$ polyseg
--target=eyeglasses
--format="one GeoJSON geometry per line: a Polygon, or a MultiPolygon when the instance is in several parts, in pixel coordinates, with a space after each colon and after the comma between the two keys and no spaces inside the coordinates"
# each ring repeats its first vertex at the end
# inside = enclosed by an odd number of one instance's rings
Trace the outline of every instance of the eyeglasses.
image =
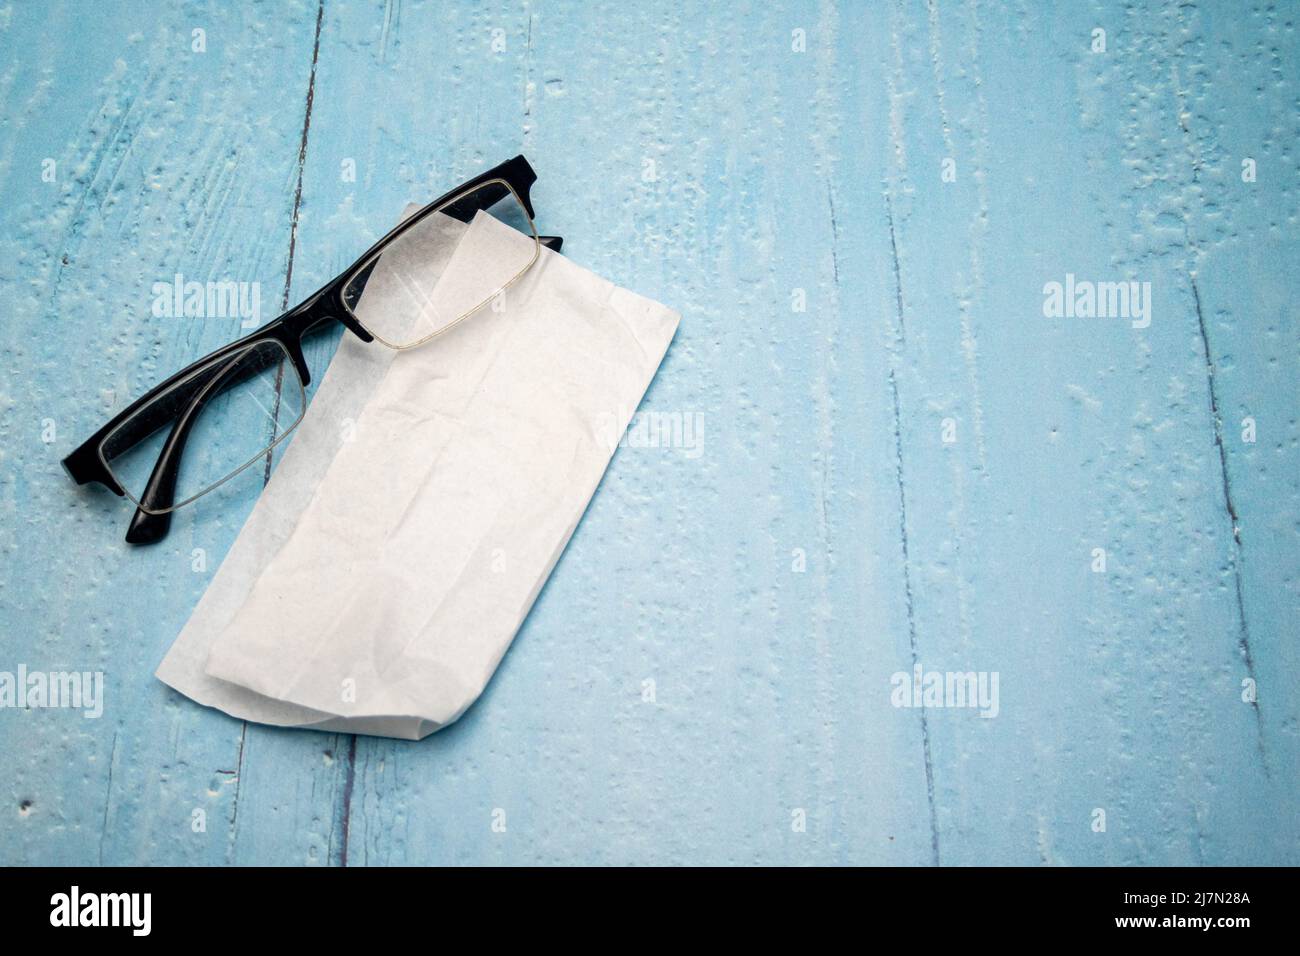
{"type": "Polygon", "coordinates": [[[393,229],[344,272],[296,306],[249,335],[215,351],[164,380],[120,412],[62,461],[65,469],[78,484],[99,483],[138,506],[125,538],[132,544],[154,543],[167,535],[174,512],[264,460],[269,472],[271,454],[302,420],[311,376],[303,347],[304,337],[337,321],[362,340],[401,350],[417,347],[447,331],[501,295],[538,261],[543,246],[559,251],[561,238],[537,235],[529,191],[537,175],[521,155],[475,177],[426,206],[393,229]],[[493,246],[493,255],[455,269],[462,239],[478,218],[486,214],[513,232],[493,246]],[[361,293],[369,286],[383,289],[383,308],[364,308],[361,293]],[[454,289],[443,289],[443,279],[454,274],[454,289]]]}

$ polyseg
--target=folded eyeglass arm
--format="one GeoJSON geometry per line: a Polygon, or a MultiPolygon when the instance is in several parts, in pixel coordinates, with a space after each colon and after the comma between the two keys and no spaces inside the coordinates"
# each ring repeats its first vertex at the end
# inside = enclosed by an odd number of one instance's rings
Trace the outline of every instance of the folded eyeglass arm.
{"type": "MultiPolygon", "coordinates": [[[[207,402],[221,393],[256,373],[256,367],[241,363],[244,352],[223,363],[219,363],[195,376],[195,382],[201,379],[203,384],[196,387],[181,413],[176,417],[141,497],[141,504],[156,509],[171,507],[175,499],[175,488],[185,444],[195,423],[207,402]]],[[[127,542],[135,544],[154,543],[169,531],[171,513],[150,514],[138,507],[126,535],[127,542]]]]}
{"type": "MultiPolygon", "coordinates": [[[[227,389],[259,371],[256,366],[244,364],[241,372],[238,359],[259,343],[255,341],[236,353],[229,363],[214,362],[212,366],[201,370],[176,390],[185,389],[185,394],[171,406],[174,417],[172,429],[155,464],[140,503],[159,513],[150,513],[138,505],[128,527],[125,540],[133,545],[155,543],[165,537],[170,528],[172,507],[175,500],[175,483],[192,425],[206,402],[227,389]]],[[[259,330],[261,342],[281,341],[294,364],[304,387],[310,383],[310,372],[301,353],[301,338],[332,323],[333,317],[318,309],[319,296],[313,296],[307,302],[259,330]],[[284,332],[283,337],[265,338],[267,330],[284,332]],[[288,347],[291,342],[299,343],[297,348],[288,347]]],[[[168,417],[158,421],[147,422],[131,444],[143,439],[167,423],[168,417]]],[[[167,416],[167,409],[159,409],[167,416]]]]}

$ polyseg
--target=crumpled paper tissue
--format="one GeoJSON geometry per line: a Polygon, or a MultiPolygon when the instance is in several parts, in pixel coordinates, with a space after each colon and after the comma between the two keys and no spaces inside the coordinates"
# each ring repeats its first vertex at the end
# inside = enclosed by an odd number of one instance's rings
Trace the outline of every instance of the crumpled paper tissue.
{"type": "MultiPolygon", "coordinates": [[[[417,740],[457,720],[482,692],[564,549],[675,333],[680,315],[543,249],[537,263],[496,302],[422,346],[401,353],[345,335],[282,459],[201,601],[156,672],[159,679],[194,700],[253,722],[417,740]]],[[[476,289],[476,265],[528,238],[481,213],[467,226],[436,284],[436,297],[448,315],[476,289]]],[[[394,304],[402,285],[377,267],[357,308],[361,318],[394,304]]]]}

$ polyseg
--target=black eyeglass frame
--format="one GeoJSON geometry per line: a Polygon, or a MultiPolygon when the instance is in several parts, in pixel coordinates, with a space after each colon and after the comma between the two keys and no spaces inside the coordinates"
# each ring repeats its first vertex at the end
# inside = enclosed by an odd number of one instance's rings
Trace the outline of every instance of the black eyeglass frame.
{"type": "MultiPolygon", "coordinates": [[[[183,410],[140,425],[138,441],[172,422],[172,427],[140,500],[170,509],[181,458],[191,425],[214,380],[227,367],[219,359],[241,355],[260,342],[273,341],[282,346],[305,388],[312,380],[301,341],[307,333],[336,319],[366,344],[376,337],[364,328],[344,301],[344,292],[367,266],[376,261],[384,248],[436,209],[466,222],[507,195],[506,187],[522,202],[530,220],[535,219],[529,191],[537,176],[522,154],[474,177],[442,195],[391,230],[334,279],[272,321],[188,365],[138,397],[62,460],[63,467],[77,484],[99,483],[120,497],[129,497],[110,469],[102,451],[105,440],[124,423],[172,388],[193,388],[192,400],[178,403],[183,410]],[[480,188],[498,179],[506,185],[498,194],[480,188]],[[205,365],[210,367],[208,375],[201,374],[205,365]]],[[[146,544],[161,540],[169,532],[172,510],[146,509],[138,504],[125,538],[129,544],[146,544]]],[[[558,252],[562,244],[561,237],[538,236],[540,244],[558,252]]]]}

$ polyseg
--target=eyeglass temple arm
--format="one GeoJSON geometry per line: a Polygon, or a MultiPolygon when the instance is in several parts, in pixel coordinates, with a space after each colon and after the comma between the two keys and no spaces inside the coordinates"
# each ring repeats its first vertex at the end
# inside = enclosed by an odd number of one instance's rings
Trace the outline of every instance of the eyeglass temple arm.
{"type": "MultiPolygon", "coordinates": [[[[196,389],[174,421],[141,497],[141,503],[155,509],[170,508],[175,500],[175,488],[185,447],[195,422],[208,401],[255,374],[260,369],[242,362],[245,353],[231,359],[227,364],[214,366],[210,372],[195,376],[196,389]]],[[[172,511],[151,514],[137,506],[124,540],[132,544],[154,543],[165,537],[170,528],[172,511]]]]}

